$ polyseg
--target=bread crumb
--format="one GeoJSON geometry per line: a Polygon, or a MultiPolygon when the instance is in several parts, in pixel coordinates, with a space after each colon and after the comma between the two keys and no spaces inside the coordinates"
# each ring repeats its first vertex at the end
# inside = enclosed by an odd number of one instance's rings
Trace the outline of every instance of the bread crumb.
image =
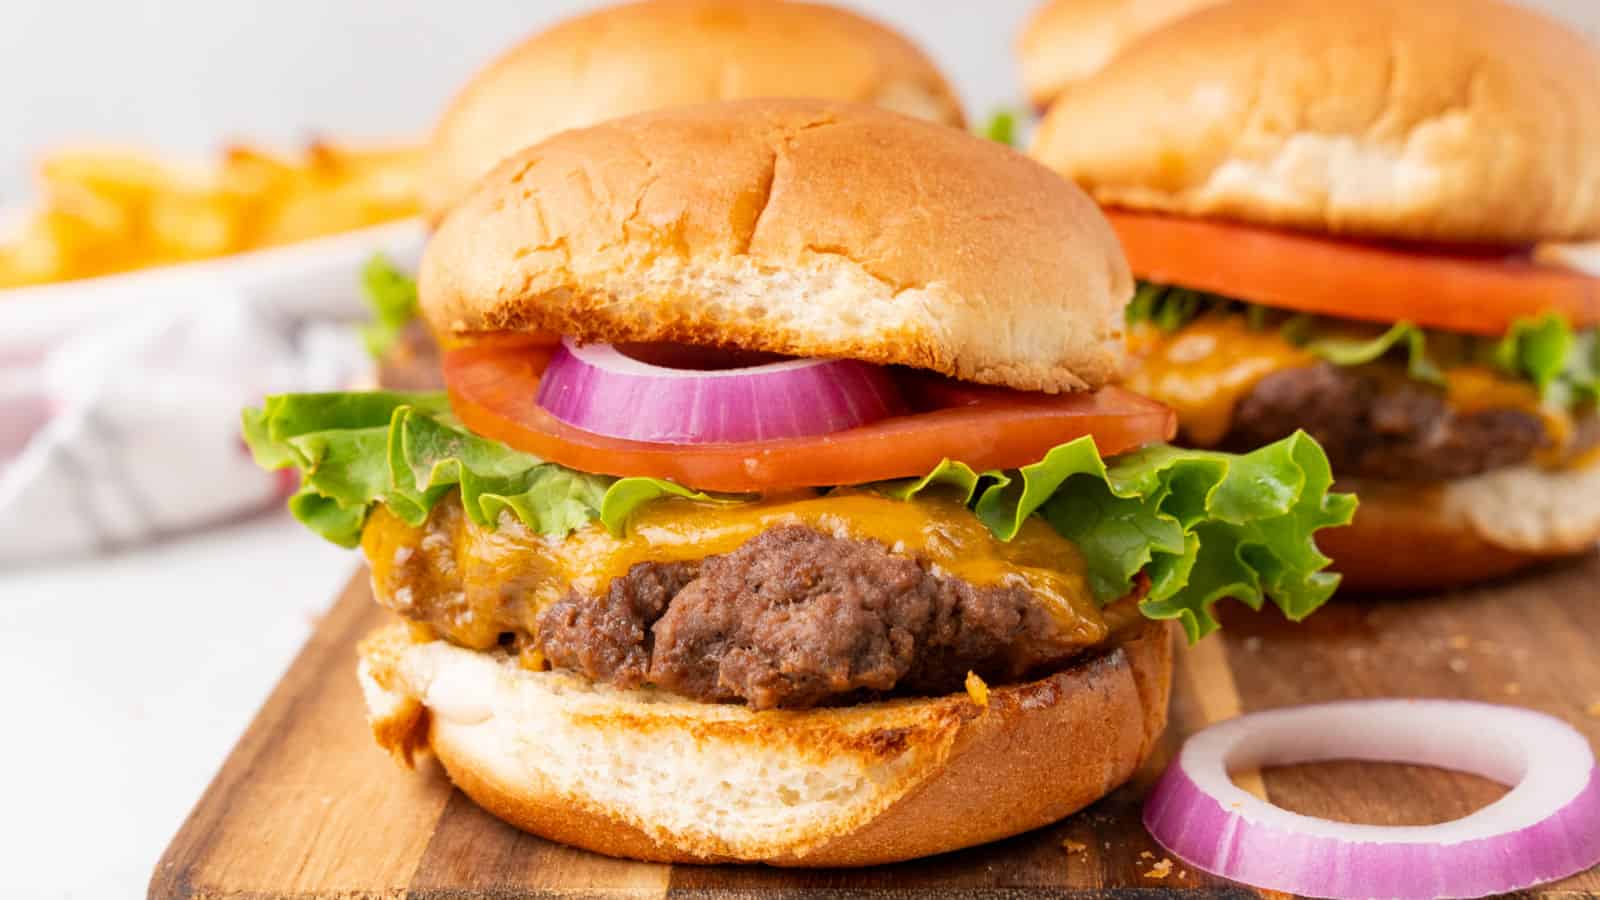
{"type": "Polygon", "coordinates": [[[1148,851],[1142,851],[1138,856],[1142,859],[1150,859],[1154,858],[1152,852],[1148,851]]]}
{"type": "Polygon", "coordinates": [[[965,688],[969,696],[978,706],[986,708],[989,703],[989,692],[986,682],[973,671],[969,671],[966,677],[965,688]]]}
{"type": "Polygon", "coordinates": [[[1465,673],[1468,669],[1468,664],[1466,660],[1460,657],[1455,657],[1449,661],[1448,666],[1451,671],[1458,674],[1465,673]]]}
{"type": "Polygon", "coordinates": [[[1518,696],[1521,692],[1521,687],[1519,683],[1514,681],[1512,682],[1508,682],[1504,687],[1505,693],[1509,696],[1518,696]]]}
{"type": "Polygon", "coordinates": [[[1062,841],[1062,849],[1069,854],[1084,853],[1087,849],[1087,844],[1069,838],[1062,841]]]}
{"type": "Polygon", "coordinates": [[[1471,646],[1471,638],[1463,633],[1450,637],[1448,644],[1451,649],[1456,650],[1464,650],[1471,646]]]}
{"type": "Polygon", "coordinates": [[[1171,874],[1174,865],[1170,859],[1164,858],[1157,862],[1145,873],[1145,877],[1155,880],[1163,880],[1171,874]]]}

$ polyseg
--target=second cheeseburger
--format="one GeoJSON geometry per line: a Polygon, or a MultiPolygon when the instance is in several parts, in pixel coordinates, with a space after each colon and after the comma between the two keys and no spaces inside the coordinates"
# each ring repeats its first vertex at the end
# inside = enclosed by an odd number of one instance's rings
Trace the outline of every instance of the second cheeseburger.
{"type": "Polygon", "coordinates": [[[367,640],[361,669],[377,740],[404,760],[431,749],[463,791],[522,829],[602,853],[651,860],[857,866],[912,858],[988,841],[1049,823],[1099,798],[1132,775],[1164,726],[1171,662],[1165,620],[1178,619],[1194,638],[1216,627],[1209,608],[1224,596],[1305,616],[1335,589],[1312,533],[1348,521],[1354,502],[1328,492],[1330,472],[1318,446],[1299,435],[1243,456],[1170,448],[1170,411],[1105,383],[1121,362],[1123,308],[1134,285],[1109,227],[1081,192],[1028,159],[989,141],[868,107],[816,101],[750,101],[645,114],[559,135],[504,162],[443,223],[422,261],[421,304],[433,327],[470,343],[445,355],[447,393],[279,396],[245,417],[250,442],[262,463],[302,470],[294,512],[328,539],[364,547],[379,600],[407,621],[367,640]]]}
{"type": "Polygon", "coordinates": [[[1600,277],[1537,261],[1536,244],[1600,238],[1600,46],[1536,11],[1498,0],[1233,0],[1189,15],[1142,39],[1058,99],[1038,130],[1032,153],[1103,203],[1142,286],[1129,311],[1138,363],[1127,384],[1177,408],[1183,441],[1200,446],[1250,446],[1303,428],[1321,441],[1341,479],[1364,498],[1361,515],[1326,542],[1349,589],[1434,589],[1501,576],[1552,558],[1592,551],[1600,530],[1600,277]]]}

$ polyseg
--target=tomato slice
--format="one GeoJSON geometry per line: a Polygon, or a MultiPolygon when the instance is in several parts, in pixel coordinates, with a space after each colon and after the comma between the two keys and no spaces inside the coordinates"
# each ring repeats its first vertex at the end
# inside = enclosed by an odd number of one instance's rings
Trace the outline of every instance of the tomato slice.
{"type": "MultiPolygon", "coordinates": [[[[536,403],[538,380],[552,353],[548,348],[481,345],[449,351],[442,368],[455,414],[473,432],[551,461],[590,473],[664,478],[700,490],[741,493],[762,493],[809,487],[835,486],[924,475],[948,457],[979,469],[1012,468],[1038,461],[1051,447],[1090,434],[1107,457],[1174,436],[1176,416],[1163,405],[1113,386],[1091,394],[1046,395],[978,388],[960,390],[958,405],[895,417],[829,435],[760,442],[696,445],[667,445],[624,440],[588,433],[555,419],[536,403]]],[[[912,394],[935,397],[938,393],[917,389],[920,377],[912,380],[912,394]]]]}
{"type": "Polygon", "coordinates": [[[1504,334],[1516,320],[1556,311],[1580,329],[1600,323],[1600,278],[1534,261],[1529,254],[1408,247],[1330,239],[1313,235],[1229,223],[1107,210],[1137,277],[1270,306],[1339,317],[1385,323],[1403,320],[1443,330],[1494,336],[1504,334]]]}

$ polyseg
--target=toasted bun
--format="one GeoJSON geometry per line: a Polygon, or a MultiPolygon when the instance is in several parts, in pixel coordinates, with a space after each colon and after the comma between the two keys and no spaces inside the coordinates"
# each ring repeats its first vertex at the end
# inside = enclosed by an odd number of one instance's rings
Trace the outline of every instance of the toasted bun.
{"type": "Polygon", "coordinates": [[[903,36],[877,22],[830,5],[764,0],[656,0],[613,6],[566,21],[517,45],[475,76],[448,106],[433,135],[423,199],[426,214],[436,220],[500,159],[558,132],[663,107],[759,97],[815,97],[870,103],[948,125],[964,124],[959,98],[929,58],[903,36]]]}
{"type": "Polygon", "coordinates": [[[1140,41],[1056,102],[1036,134],[1033,155],[1083,185],[1104,205],[1295,227],[1343,235],[1465,243],[1520,244],[1600,235],[1600,49],[1550,18],[1501,0],[1238,0],[1196,12],[1140,41]]]}
{"type": "Polygon", "coordinates": [[[420,277],[421,307],[439,334],[530,330],[560,333],[591,341],[661,341],[728,346],[807,357],[837,357],[923,368],[970,381],[1052,392],[1101,387],[1122,365],[1123,307],[1133,291],[1132,279],[1112,230],[1089,198],[1039,164],[992,141],[866,106],[814,100],[759,100],[661,110],[558,135],[505,161],[447,218],[425,251],[420,277]]]}
{"type": "Polygon", "coordinates": [[[1044,109],[1070,85],[1099,71],[1121,50],[1144,35],[1199,8],[1221,2],[1217,0],[1053,0],[1039,7],[1030,17],[1018,37],[1017,48],[1023,82],[1029,98],[1036,108],[1044,109]]]}
{"type": "Polygon", "coordinates": [[[605,854],[662,862],[755,862],[800,866],[862,866],[915,858],[999,839],[1053,822],[1093,802],[1127,780],[1151,751],[1165,724],[1171,673],[1170,634],[1164,626],[1148,622],[1137,635],[1060,673],[1031,683],[990,689],[985,707],[965,695],[793,712],[754,712],[743,706],[698,703],[655,692],[612,690],[561,672],[530,672],[509,661],[440,642],[414,643],[402,625],[379,632],[363,644],[361,673],[376,739],[407,763],[417,750],[431,749],[460,788],[499,818],[544,837],[605,854]]]}
{"type": "Polygon", "coordinates": [[[1457,586],[1498,577],[1556,558],[1591,551],[1600,539],[1600,464],[1553,472],[1529,465],[1501,470],[1431,488],[1353,480],[1340,482],[1339,488],[1356,492],[1362,502],[1352,526],[1318,533],[1318,547],[1335,560],[1334,569],[1344,574],[1344,588],[1359,591],[1436,589],[1457,586]]]}

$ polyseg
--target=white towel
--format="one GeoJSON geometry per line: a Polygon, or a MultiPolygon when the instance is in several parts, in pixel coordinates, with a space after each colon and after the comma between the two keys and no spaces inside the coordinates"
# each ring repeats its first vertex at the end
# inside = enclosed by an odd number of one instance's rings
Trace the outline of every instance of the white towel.
{"type": "Polygon", "coordinates": [[[239,434],[239,411],[271,392],[336,389],[357,379],[368,365],[353,327],[294,318],[269,305],[226,296],[181,297],[142,306],[136,314],[77,331],[44,352],[32,347],[8,347],[0,336],[0,565],[76,553],[110,551],[255,512],[281,501],[295,485],[287,474],[262,471],[253,464],[239,434]]]}
{"type": "Polygon", "coordinates": [[[367,378],[370,369],[353,324],[367,316],[360,298],[360,267],[379,251],[403,267],[415,267],[426,233],[420,222],[409,220],[248,254],[74,282],[0,291],[0,567],[65,555],[111,551],[240,517],[278,504],[294,487],[292,476],[256,468],[239,436],[240,410],[274,392],[342,389],[367,378]]]}

